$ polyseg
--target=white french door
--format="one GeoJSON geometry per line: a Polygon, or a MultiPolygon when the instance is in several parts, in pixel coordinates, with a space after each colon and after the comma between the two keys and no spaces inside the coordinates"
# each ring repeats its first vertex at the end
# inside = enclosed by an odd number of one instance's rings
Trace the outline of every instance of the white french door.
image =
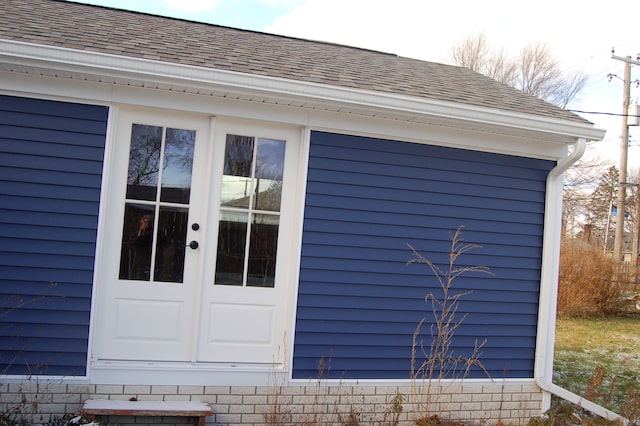
{"type": "Polygon", "coordinates": [[[100,278],[96,319],[94,359],[104,361],[180,362],[273,364],[284,362],[283,343],[290,320],[292,277],[289,251],[292,231],[299,132],[295,129],[193,115],[121,109],[118,114],[111,160],[109,190],[106,203],[108,212],[102,234],[104,241],[104,267],[100,278]]]}

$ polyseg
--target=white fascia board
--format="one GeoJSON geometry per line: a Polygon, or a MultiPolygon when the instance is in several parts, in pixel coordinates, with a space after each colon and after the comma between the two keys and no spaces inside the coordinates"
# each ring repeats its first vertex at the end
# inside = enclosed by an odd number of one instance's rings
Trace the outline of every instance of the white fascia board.
{"type": "Polygon", "coordinates": [[[413,115],[430,116],[453,121],[462,121],[492,126],[561,135],[574,139],[601,140],[606,132],[586,123],[501,110],[471,105],[396,94],[340,87],[308,82],[221,70],[94,52],[6,40],[0,40],[0,60],[9,64],[48,69],[75,74],[93,74],[109,78],[149,82],[198,90],[226,92],[230,95],[266,96],[303,104],[309,103],[317,108],[323,106],[330,110],[350,112],[350,108],[370,111],[373,116],[376,111],[409,116],[413,115]]]}

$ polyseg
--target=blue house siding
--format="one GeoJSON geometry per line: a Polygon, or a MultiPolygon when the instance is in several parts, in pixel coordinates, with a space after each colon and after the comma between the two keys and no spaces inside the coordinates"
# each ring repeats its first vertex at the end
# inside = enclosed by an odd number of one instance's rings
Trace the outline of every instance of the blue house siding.
{"type": "MultiPolygon", "coordinates": [[[[487,340],[480,359],[493,377],[530,378],[533,374],[540,276],[546,179],[555,162],[536,159],[313,131],[311,140],[294,350],[294,378],[316,378],[321,357],[325,368],[324,377],[368,379],[409,379],[412,337],[419,320],[427,318],[420,339],[428,350],[430,339],[430,309],[424,298],[431,290],[439,297],[437,282],[426,265],[405,265],[412,256],[408,244],[444,269],[448,263],[452,235],[458,227],[464,226],[463,241],[483,246],[458,258],[458,266],[487,266],[493,275],[469,274],[456,281],[454,289],[473,292],[461,298],[460,313],[469,314],[455,335],[452,347],[456,355],[469,356],[476,341],[487,340]]],[[[469,377],[487,377],[481,370],[474,370],[469,377]]]]}
{"type": "Polygon", "coordinates": [[[90,309],[99,201],[108,108],[105,107],[5,96],[0,96],[0,374],[84,375],[86,371],[90,309]]]}

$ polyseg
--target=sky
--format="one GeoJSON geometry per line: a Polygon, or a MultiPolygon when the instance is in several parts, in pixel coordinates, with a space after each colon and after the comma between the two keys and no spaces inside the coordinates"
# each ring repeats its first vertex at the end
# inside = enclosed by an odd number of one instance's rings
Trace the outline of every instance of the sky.
{"type": "MultiPolygon", "coordinates": [[[[578,113],[598,127],[607,131],[603,141],[589,143],[586,156],[601,158],[619,167],[621,145],[624,62],[612,58],[612,47],[618,57],[631,56],[634,61],[640,52],[640,28],[637,23],[637,0],[618,0],[614,2],[594,3],[581,0],[538,0],[534,2],[518,2],[511,0],[457,0],[445,1],[423,0],[108,0],[72,0],[79,2],[130,10],[244,29],[365,48],[433,62],[450,63],[448,56],[453,45],[470,35],[485,33],[492,47],[516,54],[529,43],[542,42],[547,44],[565,72],[580,70],[589,76],[588,83],[577,99],[568,106],[570,110],[603,113],[597,114],[578,113]]],[[[640,127],[630,127],[630,143],[628,156],[629,174],[635,173],[640,167],[640,127]]],[[[640,89],[632,83],[630,103],[640,103],[640,89]]],[[[631,80],[640,79],[640,66],[631,66],[631,80]]]]}

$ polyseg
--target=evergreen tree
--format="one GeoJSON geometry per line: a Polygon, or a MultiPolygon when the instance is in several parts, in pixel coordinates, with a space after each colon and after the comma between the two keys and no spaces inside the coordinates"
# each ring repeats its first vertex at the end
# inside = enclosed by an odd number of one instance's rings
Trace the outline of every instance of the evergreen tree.
{"type": "Polygon", "coordinates": [[[587,212],[586,223],[591,225],[593,235],[604,239],[607,229],[606,229],[609,224],[610,233],[613,228],[613,222],[610,223],[609,219],[614,219],[609,217],[610,209],[614,206],[617,199],[617,185],[619,178],[619,171],[615,166],[611,166],[602,177],[598,185],[591,195],[589,204],[587,207],[587,212]]]}

